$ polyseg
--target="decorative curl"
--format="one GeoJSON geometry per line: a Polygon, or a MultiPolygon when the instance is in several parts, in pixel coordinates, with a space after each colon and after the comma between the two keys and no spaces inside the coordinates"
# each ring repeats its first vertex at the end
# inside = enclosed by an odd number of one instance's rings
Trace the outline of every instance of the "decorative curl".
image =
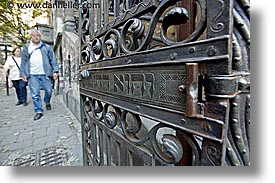
{"type": "Polygon", "coordinates": [[[118,30],[112,29],[106,33],[106,34],[103,39],[103,48],[102,46],[103,53],[105,58],[109,58],[114,57],[118,55],[119,55],[119,48],[120,34],[118,30]]]}
{"type": "Polygon", "coordinates": [[[119,109],[108,104],[105,104],[104,106],[103,113],[104,121],[107,127],[111,129],[113,129],[117,124],[120,119],[121,113],[120,109],[119,109]],[[111,111],[111,109],[109,108],[113,108],[114,110],[115,111],[111,111]]]}
{"type": "Polygon", "coordinates": [[[100,101],[93,99],[91,100],[93,101],[89,101],[92,103],[90,103],[92,111],[93,117],[98,120],[102,120],[103,116],[102,114],[103,108],[102,103],[100,101]]]}
{"type": "Polygon", "coordinates": [[[91,56],[93,60],[93,61],[97,61],[103,58],[102,49],[102,44],[100,39],[96,38],[93,41],[92,39],[91,46],[91,56]]]}
{"type": "Polygon", "coordinates": [[[154,151],[155,151],[158,156],[161,159],[169,164],[174,164],[180,161],[183,156],[183,148],[180,142],[174,135],[168,134],[164,134],[161,140],[162,140],[162,148],[160,145],[157,140],[157,131],[161,128],[166,127],[162,124],[158,124],[151,129],[150,134],[150,141],[154,151]]]}
{"type": "Polygon", "coordinates": [[[81,64],[86,64],[90,63],[92,59],[91,54],[91,47],[90,43],[87,43],[83,45],[81,53],[81,64]]]}
{"type": "Polygon", "coordinates": [[[178,25],[179,23],[183,23],[187,21],[188,15],[188,13],[186,9],[181,7],[177,7],[172,9],[165,15],[161,31],[160,36],[163,42],[167,45],[181,44],[192,41],[199,38],[202,34],[205,29],[206,25],[206,4],[205,0],[195,0],[195,1],[198,5],[200,8],[200,16],[198,24],[193,32],[185,39],[181,41],[177,42],[171,40],[167,38],[166,34],[167,32],[167,28],[172,25],[178,25]],[[180,20],[179,16],[183,18],[183,20],[180,20]]]}

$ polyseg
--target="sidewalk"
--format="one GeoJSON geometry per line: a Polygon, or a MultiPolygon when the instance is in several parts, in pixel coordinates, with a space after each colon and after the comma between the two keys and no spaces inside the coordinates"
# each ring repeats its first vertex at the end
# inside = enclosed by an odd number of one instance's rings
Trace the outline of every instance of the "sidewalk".
{"type": "MultiPolygon", "coordinates": [[[[6,88],[0,90],[0,111],[1,109],[0,118],[0,166],[10,165],[15,166],[82,166],[81,128],[79,122],[62,101],[62,95],[53,96],[51,101],[52,105],[52,110],[48,111],[45,109],[45,105],[43,102],[44,108],[44,115],[40,120],[34,121],[33,118],[35,114],[33,110],[33,106],[29,91],[28,94],[28,106],[15,106],[16,100],[14,87],[10,89],[10,95],[6,96],[6,88]]],[[[44,94],[42,90],[41,94],[42,98],[44,94]]]]}

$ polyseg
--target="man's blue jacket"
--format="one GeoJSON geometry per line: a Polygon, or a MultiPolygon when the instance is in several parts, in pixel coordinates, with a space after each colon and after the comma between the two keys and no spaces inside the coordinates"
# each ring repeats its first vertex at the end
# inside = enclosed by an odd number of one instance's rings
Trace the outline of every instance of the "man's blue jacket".
{"type": "MultiPolygon", "coordinates": [[[[58,73],[58,65],[53,51],[52,47],[48,45],[41,41],[40,46],[43,62],[43,66],[45,73],[47,77],[52,77],[53,73],[58,73]]],[[[30,55],[28,51],[28,49],[29,43],[23,46],[23,51],[21,55],[21,60],[20,75],[21,77],[25,76],[29,77],[30,73],[30,55]]]]}

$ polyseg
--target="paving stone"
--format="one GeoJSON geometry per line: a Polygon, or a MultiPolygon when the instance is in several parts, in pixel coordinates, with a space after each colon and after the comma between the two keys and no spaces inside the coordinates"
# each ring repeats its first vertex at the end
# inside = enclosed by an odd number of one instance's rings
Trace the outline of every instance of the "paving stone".
{"type": "Polygon", "coordinates": [[[17,141],[18,137],[15,135],[11,134],[11,135],[4,136],[6,137],[2,140],[1,145],[6,145],[11,144],[17,141]]]}
{"type": "Polygon", "coordinates": [[[33,133],[29,132],[23,132],[25,133],[21,133],[18,135],[18,139],[19,143],[20,141],[24,141],[29,140],[33,138],[33,133]]]}
{"type": "Polygon", "coordinates": [[[33,105],[30,97],[30,93],[28,93],[28,106],[15,106],[16,100],[14,88],[12,88],[8,97],[6,93],[5,89],[0,89],[0,107],[2,111],[0,114],[0,165],[27,166],[41,166],[45,165],[53,167],[54,163],[49,162],[45,164],[42,163],[32,162],[32,157],[37,155],[47,148],[59,147],[61,146],[66,148],[66,157],[59,165],[57,160],[56,162],[57,166],[80,166],[83,164],[81,138],[81,124],[64,104],[62,95],[52,96],[52,110],[43,112],[43,116],[40,120],[34,121],[33,118],[35,114],[33,110],[33,105]]]}
{"type": "Polygon", "coordinates": [[[34,138],[35,139],[39,139],[37,138],[45,137],[47,134],[47,129],[45,127],[43,128],[44,127],[37,129],[34,130],[34,136],[33,134],[34,138]]]}

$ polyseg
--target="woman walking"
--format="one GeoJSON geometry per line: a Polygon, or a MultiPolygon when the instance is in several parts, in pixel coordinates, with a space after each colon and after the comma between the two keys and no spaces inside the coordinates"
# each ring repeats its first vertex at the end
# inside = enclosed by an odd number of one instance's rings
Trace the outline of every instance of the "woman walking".
{"type": "Polygon", "coordinates": [[[12,52],[12,56],[9,56],[6,61],[4,65],[4,69],[6,74],[8,74],[8,69],[9,71],[9,75],[8,75],[12,82],[15,88],[18,101],[15,105],[19,105],[24,104],[25,107],[27,104],[27,89],[26,87],[27,83],[23,81],[21,77],[20,76],[21,55],[21,51],[20,47],[15,47],[12,52]]]}

